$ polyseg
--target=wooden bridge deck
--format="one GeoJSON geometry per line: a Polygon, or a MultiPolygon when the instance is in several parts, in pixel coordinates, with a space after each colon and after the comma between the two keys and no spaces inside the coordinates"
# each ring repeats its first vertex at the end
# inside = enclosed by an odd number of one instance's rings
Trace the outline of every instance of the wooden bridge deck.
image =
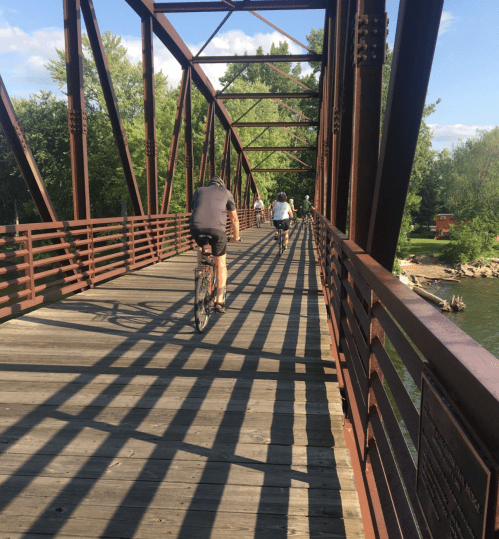
{"type": "Polygon", "coordinates": [[[73,537],[223,539],[255,539],[364,537],[348,450],[343,436],[341,401],[329,349],[329,338],[310,230],[298,228],[293,231],[289,251],[279,260],[269,225],[243,232],[243,243],[229,246],[228,314],[211,318],[206,334],[196,333],[193,317],[193,273],[195,254],[191,252],[115,280],[29,314],[0,326],[0,538],[73,537]]]}

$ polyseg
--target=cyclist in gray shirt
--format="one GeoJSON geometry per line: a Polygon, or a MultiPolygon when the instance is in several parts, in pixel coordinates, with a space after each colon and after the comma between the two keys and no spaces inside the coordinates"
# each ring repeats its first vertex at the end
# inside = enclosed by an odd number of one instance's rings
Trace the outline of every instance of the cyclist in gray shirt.
{"type": "MultiPolygon", "coordinates": [[[[224,294],[227,278],[226,255],[226,246],[227,242],[226,227],[227,214],[229,217],[233,236],[231,241],[240,241],[239,232],[239,223],[236,206],[232,195],[225,187],[222,178],[213,175],[207,187],[200,187],[195,191],[192,201],[192,212],[190,220],[190,231],[197,244],[199,235],[212,235],[211,245],[215,268],[215,275],[217,283],[217,293],[215,311],[220,314],[225,314],[224,294]]],[[[198,257],[201,251],[200,247],[198,257]]]]}

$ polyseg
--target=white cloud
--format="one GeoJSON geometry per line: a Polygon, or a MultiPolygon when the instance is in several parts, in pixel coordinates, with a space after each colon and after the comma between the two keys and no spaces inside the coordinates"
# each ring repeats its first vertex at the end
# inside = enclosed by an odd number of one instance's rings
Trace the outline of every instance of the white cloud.
{"type": "MultiPolygon", "coordinates": [[[[10,70],[10,79],[16,83],[17,88],[23,84],[30,87],[27,93],[34,91],[32,84],[57,87],[51,80],[45,67],[49,60],[55,57],[55,48],[64,49],[64,31],[59,28],[45,28],[29,33],[5,23],[0,25],[0,59],[4,67],[5,76],[10,70]]],[[[216,36],[203,51],[202,55],[216,56],[221,55],[242,55],[246,52],[251,55],[256,53],[258,48],[262,47],[264,53],[268,53],[272,44],[287,41],[291,55],[303,53],[302,48],[276,31],[247,35],[242,30],[232,30],[216,36]]],[[[182,70],[180,65],[158,39],[155,39],[154,49],[155,55],[155,69],[167,75],[170,83],[175,86],[180,80],[182,70]]],[[[127,55],[131,62],[136,63],[142,59],[142,43],[140,38],[124,37],[121,42],[128,50],[127,55]]],[[[215,88],[220,89],[219,79],[226,70],[227,64],[202,64],[203,69],[215,88]]],[[[203,46],[204,42],[186,44],[194,54],[203,46]]],[[[302,64],[303,74],[311,71],[307,63],[302,64]]]]}
{"type": "Polygon", "coordinates": [[[435,149],[440,150],[446,147],[450,149],[454,145],[458,145],[461,141],[463,142],[470,138],[477,136],[477,131],[482,130],[488,131],[497,126],[490,125],[470,124],[455,124],[451,125],[433,124],[427,124],[433,132],[433,140],[432,144],[435,149]]]}
{"type": "Polygon", "coordinates": [[[450,13],[451,12],[443,11],[441,16],[440,25],[438,33],[439,36],[451,29],[453,23],[456,19],[457,18],[450,13]]]}

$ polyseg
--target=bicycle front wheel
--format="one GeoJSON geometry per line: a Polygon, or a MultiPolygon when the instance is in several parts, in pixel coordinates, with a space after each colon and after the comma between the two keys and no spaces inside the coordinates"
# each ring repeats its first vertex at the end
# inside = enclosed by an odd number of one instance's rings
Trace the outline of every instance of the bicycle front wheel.
{"type": "Polygon", "coordinates": [[[207,324],[210,312],[209,313],[210,303],[210,284],[211,276],[204,272],[203,273],[196,275],[195,284],[195,302],[194,306],[195,312],[195,321],[197,329],[200,333],[203,332],[207,324]]]}
{"type": "Polygon", "coordinates": [[[256,222],[257,228],[260,228],[260,216],[258,213],[256,216],[256,222]]]}

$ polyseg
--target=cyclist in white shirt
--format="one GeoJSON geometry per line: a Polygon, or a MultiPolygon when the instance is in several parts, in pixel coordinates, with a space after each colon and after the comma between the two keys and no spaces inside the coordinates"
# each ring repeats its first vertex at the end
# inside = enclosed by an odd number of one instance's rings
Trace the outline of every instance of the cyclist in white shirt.
{"type": "MultiPolygon", "coordinates": [[[[257,199],[254,204],[254,209],[255,213],[259,213],[263,212],[264,206],[264,204],[262,200],[260,195],[258,195],[257,199]]],[[[262,221],[263,223],[263,218],[262,221]]]]}
{"type": "Polygon", "coordinates": [[[291,208],[287,202],[287,197],[285,192],[279,192],[273,209],[273,223],[276,228],[276,232],[275,239],[277,239],[277,232],[278,228],[282,228],[284,237],[284,250],[287,250],[288,238],[288,233],[290,225],[290,221],[293,217],[293,213],[291,208]]]}

